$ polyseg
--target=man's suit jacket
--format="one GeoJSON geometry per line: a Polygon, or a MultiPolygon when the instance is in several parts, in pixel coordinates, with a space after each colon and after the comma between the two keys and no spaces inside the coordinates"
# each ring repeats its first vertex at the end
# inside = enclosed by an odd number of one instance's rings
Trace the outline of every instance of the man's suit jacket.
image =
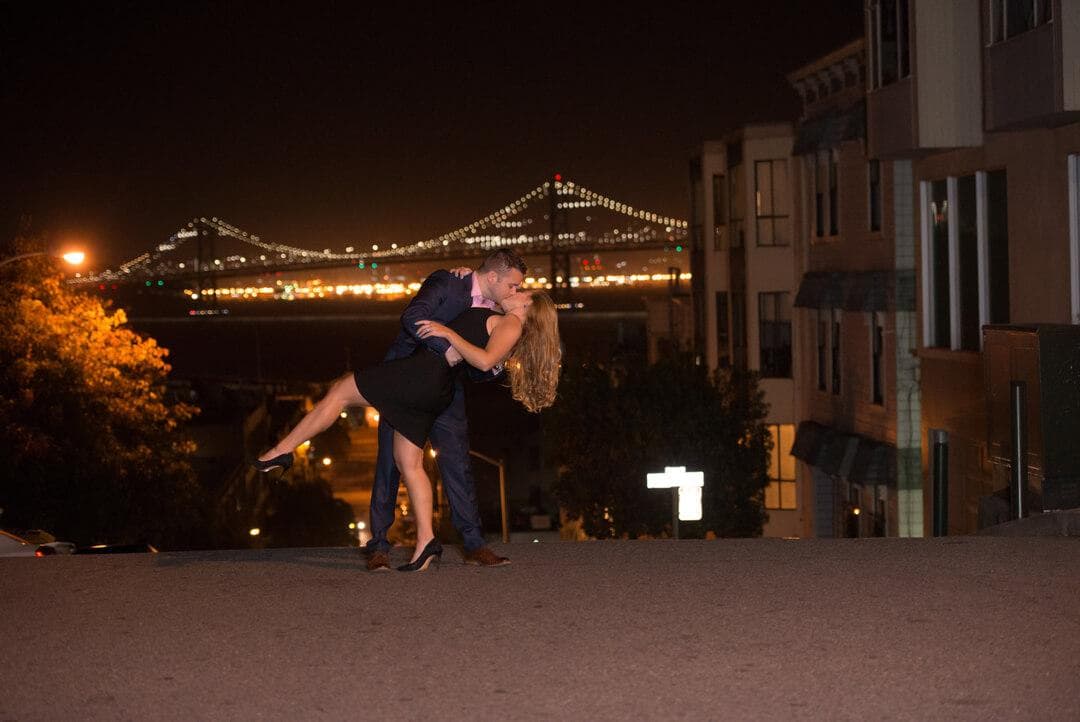
{"type": "MultiPolygon", "coordinates": [[[[423,346],[433,353],[444,355],[451,345],[446,339],[435,337],[421,339],[417,334],[416,322],[422,320],[432,320],[447,324],[472,305],[472,293],[473,273],[461,278],[445,270],[437,270],[426,279],[420,289],[401,315],[401,330],[388,350],[385,361],[410,356],[418,347],[423,346]]],[[[469,376],[474,380],[489,380],[496,377],[502,369],[501,365],[495,370],[483,374],[469,366],[469,376]]]]}

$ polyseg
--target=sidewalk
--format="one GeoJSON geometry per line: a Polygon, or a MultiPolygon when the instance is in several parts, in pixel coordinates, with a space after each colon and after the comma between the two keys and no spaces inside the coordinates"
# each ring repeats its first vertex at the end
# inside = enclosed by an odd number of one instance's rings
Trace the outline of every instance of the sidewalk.
{"type": "MultiPolygon", "coordinates": [[[[429,574],[366,573],[355,549],[277,550],[0,560],[1,719],[428,719],[567,719],[1076,720],[1080,714],[1080,541],[1070,538],[953,537],[944,539],[641,541],[512,544],[495,548],[513,558],[512,566],[490,570],[463,566],[457,549],[447,549],[442,569],[429,574]]],[[[408,550],[395,550],[395,562],[405,562],[408,550]]]]}

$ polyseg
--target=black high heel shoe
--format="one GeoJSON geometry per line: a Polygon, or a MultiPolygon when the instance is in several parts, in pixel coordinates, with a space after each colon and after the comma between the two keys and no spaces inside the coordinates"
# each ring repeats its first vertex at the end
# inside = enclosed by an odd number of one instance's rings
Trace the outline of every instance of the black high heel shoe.
{"type": "Polygon", "coordinates": [[[432,539],[425,547],[420,556],[414,562],[397,567],[397,571],[402,572],[409,572],[422,571],[426,570],[433,560],[437,564],[440,562],[443,549],[437,539],[432,539]]]}
{"type": "Polygon", "coordinates": [[[291,451],[264,461],[255,459],[250,462],[255,469],[260,472],[268,472],[276,468],[280,468],[284,474],[293,464],[293,455],[291,451]]]}

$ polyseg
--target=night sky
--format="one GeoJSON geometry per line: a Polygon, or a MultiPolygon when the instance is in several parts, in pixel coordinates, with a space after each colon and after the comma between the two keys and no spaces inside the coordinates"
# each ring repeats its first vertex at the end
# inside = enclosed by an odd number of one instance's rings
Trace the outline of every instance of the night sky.
{"type": "Polygon", "coordinates": [[[142,2],[1,2],[0,9],[3,128],[1,231],[9,237],[27,213],[36,232],[84,238],[98,266],[117,263],[162,241],[194,215],[216,215],[267,240],[317,249],[369,242],[422,240],[472,221],[536,186],[554,171],[599,192],[649,210],[686,217],[686,160],[696,145],[746,121],[795,119],[798,100],[783,76],[861,34],[862,0],[812,3],[780,1],[623,4],[478,2],[462,3],[256,3],[142,2]]]}

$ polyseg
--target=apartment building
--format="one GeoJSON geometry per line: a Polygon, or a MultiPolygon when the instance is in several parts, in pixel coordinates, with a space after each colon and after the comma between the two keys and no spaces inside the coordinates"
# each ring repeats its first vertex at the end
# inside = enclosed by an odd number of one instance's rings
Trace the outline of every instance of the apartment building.
{"type": "Polygon", "coordinates": [[[793,449],[813,518],[812,534],[819,537],[894,536],[922,533],[921,476],[918,463],[919,395],[915,363],[914,246],[911,202],[896,190],[911,187],[910,165],[869,157],[866,144],[866,96],[867,66],[864,40],[858,39],[791,73],[787,78],[801,98],[803,108],[794,145],[799,223],[795,233],[800,282],[795,300],[795,374],[799,423],[793,449]]]}
{"type": "Polygon", "coordinates": [[[796,419],[791,310],[797,284],[793,243],[795,224],[791,170],[792,128],[788,123],[747,125],[715,141],[706,142],[690,162],[692,295],[695,347],[711,369],[730,367],[757,371],[770,409],[767,422],[774,441],[768,486],[763,497],[769,519],[764,528],[765,536],[805,536],[809,529],[809,509],[802,499],[792,449],[796,419]]]}
{"type": "MultiPolygon", "coordinates": [[[[917,257],[918,360],[920,368],[923,487],[930,490],[929,430],[947,431],[949,460],[948,530],[966,534],[995,521],[994,500],[1006,497],[1010,463],[990,432],[1002,426],[1001,405],[993,400],[1008,393],[995,378],[1030,376],[1039,391],[1038,361],[1024,360],[1005,348],[1004,364],[1012,353],[1013,370],[995,370],[985,348],[997,325],[1023,326],[1036,337],[1046,325],[1078,323],[1077,258],[1077,161],[1080,145],[1080,3],[1058,0],[954,0],[950,2],[875,0],[866,6],[868,54],[867,133],[869,157],[911,168],[911,186],[896,188],[894,201],[899,209],[911,197],[918,238],[917,257]]],[[[1030,396],[1027,411],[1030,428],[1043,434],[1041,405],[1049,389],[1030,396]]],[[[1034,489],[1041,496],[1044,449],[1038,448],[1028,458],[1034,489]]],[[[1057,353],[1080,358],[1075,334],[1054,332],[1057,353]]],[[[1080,505],[1080,471],[1073,467],[1072,494],[1057,497],[1056,502],[1080,505]]],[[[930,514],[930,495],[923,494],[924,513],[930,514]]]]}

